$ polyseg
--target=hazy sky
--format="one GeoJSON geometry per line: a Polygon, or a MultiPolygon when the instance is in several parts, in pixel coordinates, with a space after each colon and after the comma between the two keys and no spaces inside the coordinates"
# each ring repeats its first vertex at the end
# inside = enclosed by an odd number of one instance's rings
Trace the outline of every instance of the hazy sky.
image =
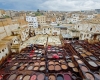
{"type": "Polygon", "coordinates": [[[51,10],[66,11],[81,10],[97,9],[100,9],[100,0],[0,0],[0,8],[2,9],[6,9],[21,10],[38,10],[36,9],[45,10],[51,10]]]}

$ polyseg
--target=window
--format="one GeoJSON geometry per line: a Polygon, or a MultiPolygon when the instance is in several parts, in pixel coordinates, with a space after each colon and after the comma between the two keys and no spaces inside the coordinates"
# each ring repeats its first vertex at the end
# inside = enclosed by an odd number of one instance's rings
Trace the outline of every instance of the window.
{"type": "Polygon", "coordinates": [[[79,29],[79,26],[78,27],[79,29]]]}
{"type": "Polygon", "coordinates": [[[4,52],[4,49],[2,49],[2,52],[4,52]]]}
{"type": "Polygon", "coordinates": [[[84,35],[84,39],[86,36],[87,35],[84,35]]]}
{"type": "Polygon", "coordinates": [[[87,37],[89,37],[89,34],[87,34],[87,37]]]}
{"type": "Polygon", "coordinates": [[[92,28],[90,28],[90,31],[92,31],[92,28]]]}

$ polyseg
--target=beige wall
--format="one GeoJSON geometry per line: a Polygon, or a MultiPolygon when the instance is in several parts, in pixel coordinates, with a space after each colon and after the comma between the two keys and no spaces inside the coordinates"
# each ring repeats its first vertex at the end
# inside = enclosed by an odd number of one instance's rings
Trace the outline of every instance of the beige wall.
{"type": "Polygon", "coordinates": [[[38,25],[39,24],[45,24],[46,22],[46,16],[37,16],[38,25]]]}

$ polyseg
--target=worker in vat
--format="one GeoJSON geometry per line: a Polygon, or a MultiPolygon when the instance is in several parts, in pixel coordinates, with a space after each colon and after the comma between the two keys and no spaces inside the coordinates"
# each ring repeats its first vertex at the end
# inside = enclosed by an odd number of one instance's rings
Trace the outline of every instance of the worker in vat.
{"type": "Polygon", "coordinates": [[[34,44],[31,44],[30,46],[32,51],[34,47],[34,44]]]}

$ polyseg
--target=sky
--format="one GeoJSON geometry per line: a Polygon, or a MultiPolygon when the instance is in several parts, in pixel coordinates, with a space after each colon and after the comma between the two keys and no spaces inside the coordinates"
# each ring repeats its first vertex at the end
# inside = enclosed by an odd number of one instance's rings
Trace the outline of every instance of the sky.
{"type": "Polygon", "coordinates": [[[0,9],[9,10],[27,10],[25,11],[30,10],[38,10],[36,9],[43,10],[47,10],[62,11],[71,11],[84,10],[99,9],[100,9],[100,0],[0,0],[0,9]]]}

